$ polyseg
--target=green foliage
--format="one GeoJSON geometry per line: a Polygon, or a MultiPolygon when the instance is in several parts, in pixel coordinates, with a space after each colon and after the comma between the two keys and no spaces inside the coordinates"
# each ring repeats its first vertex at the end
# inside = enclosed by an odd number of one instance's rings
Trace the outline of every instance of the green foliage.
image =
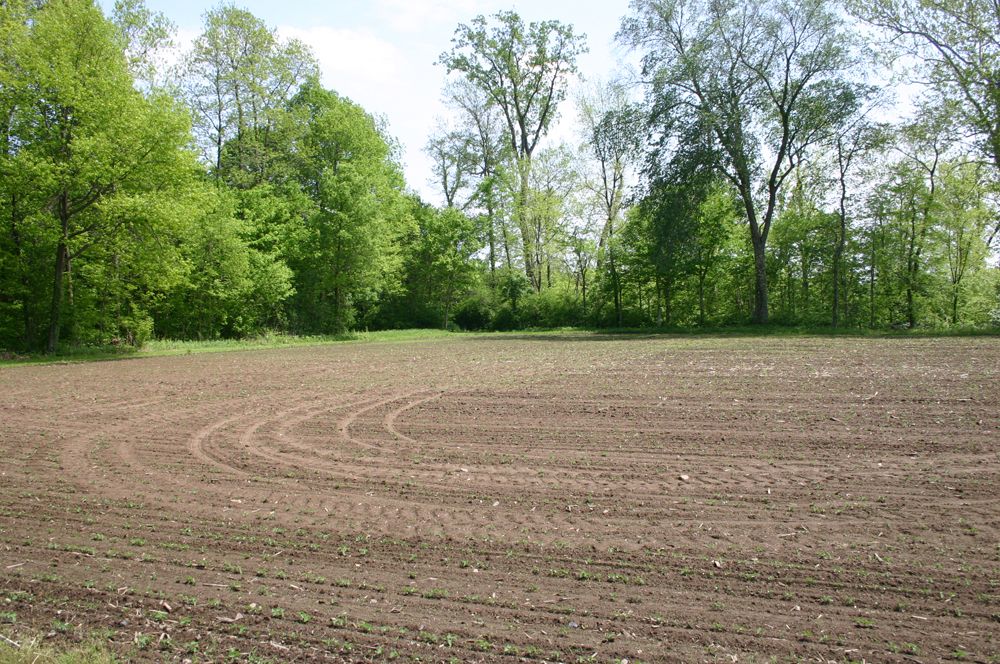
{"type": "Polygon", "coordinates": [[[821,0],[767,1],[756,4],[752,12],[736,1],[641,0],[633,4],[635,14],[626,18],[620,35],[635,47],[645,47],[643,70],[654,81],[650,91],[658,111],[675,115],[689,127],[700,127],[713,146],[713,168],[733,183],[744,208],[754,252],[754,322],[765,323],[768,318],[767,242],[785,181],[815,145],[844,122],[856,106],[854,88],[847,78],[858,57],[840,16],[821,0]]]}
{"type": "Polygon", "coordinates": [[[494,303],[490,292],[485,290],[477,290],[468,296],[457,305],[454,317],[455,324],[462,330],[477,331],[491,329],[493,322],[494,303]]]}
{"type": "Polygon", "coordinates": [[[424,326],[448,328],[452,323],[452,315],[458,302],[466,295],[479,278],[478,267],[472,256],[483,247],[475,223],[465,214],[454,208],[448,207],[440,210],[417,204],[414,214],[417,224],[406,245],[404,264],[404,292],[398,300],[423,320],[411,320],[424,326]]]}
{"type": "Polygon", "coordinates": [[[18,356],[46,349],[58,357],[136,353],[141,346],[171,353],[347,339],[352,329],[432,327],[447,330],[505,330],[575,326],[703,328],[765,320],[800,329],[905,327],[931,329],[1000,326],[1000,273],[994,265],[998,215],[996,165],[967,157],[972,145],[956,138],[956,127],[972,131],[981,155],[995,156],[990,86],[982,65],[995,56],[981,6],[879,1],[856,12],[898,36],[909,53],[925,59],[929,90],[912,122],[889,129],[864,120],[873,88],[854,79],[861,52],[839,14],[817,0],[767,1],[751,13],[732,1],[640,0],[623,23],[622,40],[641,48],[650,84],[644,106],[620,83],[599,86],[579,101],[585,146],[543,144],[586,46],[570,25],[555,21],[525,22],[511,11],[461,24],[441,62],[454,77],[446,95],[460,117],[435,133],[428,146],[445,206],[437,209],[406,192],[396,145],[383,121],[320,83],[313,54],[243,9],[223,5],[207,13],[203,32],[181,60],[177,84],[164,91],[158,66],[174,27],[140,0],[118,0],[109,19],[89,0],[0,2],[0,353],[18,356]],[[961,67],[944,57],[949,47],[969,56],[961,67]]]}
{"type": "Polygon", "coordinates": [[[166,293],[157,309],[158,335],[173,338],[212,339],[222,337],[239,337],[257,334],[265,329],[279,327],[281,322],[281,304],[293,293],[291,272],[285,264],[270,254],[256,250],[247,243],[247,223],[234,218],[233,197],[215,188],[204,186],[193,191],[188,203],[188,222],[180,238],[180,259],[184,268],[184,279],[166,293]]]}
{"type": "Polygon", "coordinates": [[[162,49],[171,44],[171,36],[175,27],[163,13],[153,12],[147,8],[142,0],[115,0],[111,18],[116,29],[131,72],[138,80],[153,83],[156,77],[157,56],[162,49]]]}
{"type": "Polygon", "coordinates": [[[584,311],[580,300],[570,296],[570,292],[556,288],[548,288],[538,293],[531,293],[520,302],[516,320],[518,328],[555,328],[571,326],[582,326],[586,321],[584,311]]]}
{"type": "Polygon", "coordinates": [[[552,20],[526,24],[515,11],[501,11],[491,17],[491,22],[481,15],[474,18],[470,24],[460,24],[456,30],[453,49],[441,55],[439,61],[451,71],[458,72],[489,96],[507,119],[511,134],[508,138],[521,158],[530,157],[554,119],[556,106],[565,98],[569,74],[576,73],[576,58],[587,51],[583,37],[575,34],[571,26],[552,20]]]}
{"type": "Polygon", "coordinates": [[[536,292],[542,288],[542,276],[538,259],[539,239],[534,232],[530,209],[533,190],[531,186],[532,158],[555,118],[559,103],[565,99],[569,77],[576,73],[578,57],[587,52],[584,36],[575,34],[572,26],[553,20],[525,23],[515,11],[500,11],[488,19],[480,14],[468,24],[461,24],[456,28],[452,49],[438,58],[449,73],[456,72],[488,99],[490,105],[504,117],[504,142],[510,147],[514,163],[507,170],[517,177],[513,184],[513,218],[521,236],[522,266],[536,292]]]}
{"type": "Polygon", "coordinates": [[[975,137],[978,150],[993,166],[995,178],[1000,169],[1000,81],[997,77],[997,64],[1000,59],[1000,41],[996,39],[997,27],[1000,23],[1000,5],[989,0],[945,0],[938,2],[925,2],[917,0],[850,0],[847,7],[855,14],[888,34],[888,54],[891,58],[901,51],[912,57],[931,82],[930,91],[941,100],[948,109],[950,120],[962,126],[964,133],[975,137]]]}
{"type": "Polygon", "coordinates": [[[357,320],[375,316],[380,297],[399,288],[398,277],[402,264],[399,245],[414,223],[403,191],[403,180],[389,143],[374,119],[358,106],[312,81],[291,101],[291,111],[306,130],[295,143],[296,179],[308,201],[301,224],[291,232],[286,252],[295,274],[294,327],[307,332],[340,332],[351,328],[357,320]]]}
{"type": "Polygon", "coordinates": [[[663,326],[697,323],[703,325],[720,315],[716,288],[726,267],[734,261],[741,245],[734,241],[739,230],[736,197],[730,186],[716,178],[701,177],[687,180],[657,182],[649,193],[630,214],[619,238],[620,267],[627,294],[648,290],[653,302],[646,316],[636,320],[663,326]]]}
{"type": "Polygon", "coordinates": [[[277,35],[277,31],[246,10],[230,5],[221,5],[205,14],[205,30],[196,40],[184,63],[184,94],[194,112],[196,135],[215,176],[234,187],[246,188],[287,178],[289,133],[297,129],[287,116],[287,103],[299,87],[319,72],[309,48],[297,40],[282,41],[277,35]]]}
{"type": "MultiPolygon", "coordinates": [[[[10,54],[19,66],[4,71],[9,84],[3,87],[3,105],[7,108],[3,155],[3,214],[9,225],[11,243],[6,249],[15,258],[3,265],[12,268],[3,278],[19,284],[20,298],[14,303],[23,320],[22,344],[29,347],[41,345],[42,320],[47,319],[45,346],[54,351],[62,332],[84,341],[125,332],[128,337],[143,336],[149,327],[141,296],[131,297],[131,291],[145,291],[156,275],[137,263],[152,251],[151,242],[172,221],[167,199],[183,187],[193,165],[183,150],[188,138],[188,123],[182,108],[158,93],[146,97],[136,90],[116,30],[89,1],[47,3],[31,13],[30,21],[17,31],[17,43],[10,54]],[[40,272],[49,274],[48,298],[44,293],[44,281],[29,275],[40,272]],[[64,315],[64,306],[71,307],[70,316],[64,315]]],[[[9,16],[17,10],[4,4],[4,20],[27,21],[26,16],[9,16]]]]}

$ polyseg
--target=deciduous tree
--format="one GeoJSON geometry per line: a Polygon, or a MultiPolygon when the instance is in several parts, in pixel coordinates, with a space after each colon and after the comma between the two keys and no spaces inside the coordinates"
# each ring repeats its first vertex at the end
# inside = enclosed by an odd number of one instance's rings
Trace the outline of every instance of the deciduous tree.
{"type": "Polygon", "coordinates": [[[62,0],[43,4],[31,17],[14,57],[17,65],[8,86],[14,101],[8,105],[7,148],[3,156],[5,198],[16,230],[32,234],[31,245],[47,247],[54,254],[46,347],[49,352],[56,351],[59,341],[68,276],[73,264],[95,248],[115,243],[120,237],[157,223],[158,206],[131,204],[184,181],[192,164],[183,151],[190,130],[185,115],[170,99],[161,95],[148,99],[135,88],[115,27],[88,1],[62,0]]]}
{"type": "Polygon", "coordinates": [[[306,80],[318,74],[318,66],[308,47],[298,40],[281,40],[273,29],[248,11],[229,5],[224,5],[205,14],[205,30],[195,41],[191,52],[186,55],[183,72],[185,96],[193,112],[197,136],[215,176],[234,186],[247,187],[273,180],[277,161],[282,157],[279,147],[286,104],[306,80]]]}
{"type": "Polygon", "coordinates": [[[559,103],[565,98],[569,77],[577,72],[577,57],[586,51],[583,36],[576,35],[571,26],[554,21],[532,22],[526,25],[517,13],[503,10],[492,17],[492,23],[480,14],[469,24],[460,24],[456,30],[452,49],[442,54],[439,60],[450,72],[457,72],[485,93],[502,113],[506,127],[506,137],[517,163],[518,183],[515,216],[521,230],[525,271],[536,291],[542,288],[542,278],[532,257],[535,253],[528,215],[528,202],[532,158],[541,140],[553,122],[559,103]]]}
{"type": "Polygon", "coordinates": [[[645,129],[645,119],[639,106],[629,99],[626,88],[620,82],[597,86],[591,94],[581,97],[579,107],[583,128],[596,168],[589,180],[589,185],[598,200],[603,219],[598,246],[598,269],[606,266],[611,285],[617,325],[622,326],[622,310],[621,287],[616,254],[616,229],[620,222],[625,202],[627,171],[639,160],[645,129]]]}
{"type": "Polygon", "coordinates": [[[763,324],[768,318],[766,246],[779,194],[785,182],[813,145],[829,135],[847,113],[853,94],[844,80],[854,62],[849,36],[836,12],[822,0],[770,0],[749,4],[728,0],[633,0],[632,15],[624,20],[620,37],[627,45],[644,50],[643,71],[652,82],[652,95],[666,99],[675,112],[695,115],[710,133],[719,146],[717,167],[739,193],[749,225],[755,260],[755,302],[752,320],[763,324]]]}
{"type": "Polygon", "coordinates": [[[358,312],[381,293],[399,287],[398,278],[400,266],[399,240],[411,223],[402,194],[403,181],[399,166],[393,159],[389,140],[383,134],[376,120],[357,105],[312,81],[304,86],[292,102],[293,110],[308,129],[296,145],[298,182],[311,201],[304,224],[297,233],[292,261],[296,271],[296,298],[300,326],[311,331],[342,331],[350,328],[358,312]]]}

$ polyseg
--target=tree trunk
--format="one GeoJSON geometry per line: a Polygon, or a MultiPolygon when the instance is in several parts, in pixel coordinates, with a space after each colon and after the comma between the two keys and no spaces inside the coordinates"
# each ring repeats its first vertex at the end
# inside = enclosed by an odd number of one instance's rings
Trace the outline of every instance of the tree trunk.
{"type": "Polygon", "coordinates": [[[745,166],[738,169],[740,182],[738,187],[748,221],[754,257],[755,278],[754,283],[754,303],[751,320],[754,324],[766,324],[769,318],[768,301],[768,282],[766,268],[766,244],[776,200],[776,188],[771,188],[768,206],[761,221],[754,203],[752,180],[748,170],[745,166]]]}
{"type": "Polygon", "coordinates": [[[63,288],[63,277],[68,260],[68,249],[64,239],[60,239],[57,249],[52,299],[49,324],[47,345],[46,349],[47,353],[54,353],[58,348],[63,288]]]}
{"type": "Polygon", "coordinates": [[[876,239],[874,229],[871,234],[870,247],[869,280],[869,328],[874,329],[876,325],[876,277],[877,273],[876,268],[876,259],[877,255],[876,248],[876,239]]]}
{"type": "Polygon", "coordinates": [[[768,320],[768,286],[766,268],[765,244],[763,239],[758,237],[752,237],[754,255],[755,275],[755,296],[752,322],[756,324],[766,324],[768,320]]]}
{"type": "Polygon", "coordinates": [[[803,303],[807,308],[810,302],[810,257],[803,246],[801,254],[801,271],[803,303]]]}
{"type": "Polygon", "coordinates": [[[512,257],[511,255],[509,231],[506,221],[501,216],[501,225],[503,244],[504,256],[507,270],[509,271],[513,269],[512,257]]]}
{"type": "Polygon", "coordinates": [[[843,312],[843,321],[849,324],[851,312],[851,303],[850,298],[851,294],[851,290],[848,286],[847,281],[850,275],[849,273],[843,277],[844,281],[842,290],[843,312]]]}
{"type": "Polygon", "coordinates": [[[669,281],[663,283],[662,288],[664,311],[664,318],[661,325],[671,326],[673,322],[672,313],[672,303],[673,291],[671,282],[669,281]]]}
{"type": "Polygon", "coordinates": [[[906,291],[907,307],[907,316],[909,329],[914,329],[916,324],[916,320],[914,302],[914,295],[912,286],[908,282],[906,291]]]}
{"type": "Polygon", "coordinates": [[[698,278],[699,311],[699,326],[704,327],[706,318],[705,303],[705,287],[706,273],[700,272],[698,278]]]}
{"type": "Polygon", "coordinates": [[[833,264],[833,292],[832,315],[831,323],[833,328],[838,328],[839,322],[840,288],[841,284],[842,258],[844,249],[846,242],[846,215],[842,196],[838,241],[834,251],[833,264]]]}
{"type": "Polygon", "coordinates": [[[521,231],[525,273],[533,289],[538,293],[541,289],[541,278],[540,269],[536,269],[536,249],[533,234],[530,227],[528,216],[528,196],[530,184],[530,157],[524,157],[518,161],[519,181],[519,186],[517,206],[517,222],[521,231]]]}
{"type": "Polygon", "coordinates": [[[49,353],[54,353],[58,347],[62,305],[63,287],[63,276],[68,267],[69,259],[69,253],[67,243],[70,217],[68,192],[63,191],[59,197],[58,214],[60,225],[60,236],[57,248],[56,260],[47,344],[45,349],[49,353]]]}
{"type": "MultiPolygon", "coordinates": [[[[833,270],[833,278],[832,327],[837,328],[840,322],[840,306],[841,291],[843,276],[843,254],[846,246],[847,224],[847,215],[846,204],[848,195],[846,178],[856,152],[860,147],[856,141],[846,146],[843,137],[838,137],[836,146],[839,177],[839,223],[837,243],[834,253],[833,270]]],[[[844,300],[844,318],[847,319],[847,297],[845,291],[844,300]]]]}
{"type": "Polygon", "coordinates": [[[621,286],[614,253],[614,233],[613,222],[609,221],[607,226],[608,232],[607,236],[608,242],[607,246],[608,264],[609,270],[611,277],[615,315],[616,325],[621,328],[623,320],[622,307],[621,286]]]}
{"type": "MultiPolygon", "coordinates": [[[[656,327],[663,327],[663,308],[662,306],[663,300],[661,300],[662,293],[661,281],[659,275],[656,278],[656,327]]],[[[669,312],[668,314],[667,313],[669,319],[669,312]]]]}
{"type": "Polygon", "coordinates": [[[919,267],[917,260],[915,247],[916,241],[916,232],[915,220],[911,220],[911,234],[907,260],[906,296],[907,310],[907,317],[908,327],[911,329],[915,328],[916,322],[916,317],[914,301],[914,285],[919,267]]]}
{"type": "Polygon", "coordinates": [[[622,301],[620,280],[613,259],[610,263],[612,278],[613,295],[616,318],[616,323],[618,327],[622,326],[623,322],[622,301]]]}
{"type": "Polygon", "coordinates": [[[874,329],[876,325],[875,285],[875,274],[874,263],[870,268],[869,277],[870,281],[869,288],[869,301],[870,299],[869,308],[869,328],[874,329]]]}
{"type": "Polygon", "coordinates": [[[341,288],[337,285],[334,289],[334,332],[338,334],[345,331],[346,327],[342,318],[342,303],[341,288]]]}
{"type": "Polygon", "coordinates": [[[486,203],[488,224],[488,234],[487,232],[489,254],[490,276],[490,281],[491,285],[495,285],[496,281],[496,243],[494,217],[492,202],[489,198],[486,203]]]}

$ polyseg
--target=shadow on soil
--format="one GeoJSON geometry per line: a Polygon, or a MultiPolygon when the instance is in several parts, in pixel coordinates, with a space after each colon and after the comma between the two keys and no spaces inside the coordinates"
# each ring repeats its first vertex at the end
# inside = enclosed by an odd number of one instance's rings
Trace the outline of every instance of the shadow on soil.
{"type": "Polygon", "coordinates": [[[607,329],[567,328],[485,333],[457,333],[457,337],[481,340],[509,339],[526,341],[585,342],[620,341],[624,339],[648,340],[657,339],[677,339],[741,338],[764,337],[787,338],[822,337],[863,338],[897,340],[921,339],[947,337],[1000,337],[1000,328],[980,329],[944,329],[882,330],[770,326],[741,326],[739,327],[697,328],[615,328],[607,329]]]}

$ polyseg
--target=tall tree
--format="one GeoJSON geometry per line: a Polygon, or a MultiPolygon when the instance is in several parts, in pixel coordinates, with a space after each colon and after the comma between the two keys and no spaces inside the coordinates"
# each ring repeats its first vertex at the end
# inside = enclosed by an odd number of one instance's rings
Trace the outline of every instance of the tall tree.
{"type": "Polygon", "coordinates": [[[640,204],[636,221],[642,220],[643,233],[647,236],[648,260],[652,268],[657,313],[656,325],[671,325],[675,322],[673,314],[673,304],[678,286],[693,270],[693,248],[697,225],[697,209],[700,203],[701,193],[696,187],[662,184],[653,188],[640,204]]]}
{"type": "Polygon", "coordinates": [[[293,148],[297,158],[297,181],[310,200],[305,223],[296,233],[291,263],[296,272],[296,294],[298,325],[303,330],[325,332],[349,330],[362,308],[377,300],[380,294],[399,286],[398,277],[400,266],[399,239],[409,228],[411,220],[405,209],[402,173],[394,160],[390,142],[375,119],[358,106],[312,81],[304,86],[292,101],[293,111],[308,129],[293,148]]]}
{"type": "Polygon", "coordinates": [[[917,121],[904,127],[901,151],[904,156],[903,175],[899,182],[904,198],[904,203],[900,210],[905,229],[906,247],[906,266],[905,279],[907,324],[912,330],[917,324],[916,294],[921,290],[928,236],[933,231],[938,204],[938,192],[941,165],[948,147],[945,120],[939,115],[925,112],[917,121]]]}
{"type": "Polygon", "coordinates": [[[834,328],[838,327],[841,321],[841,304],[844,288],[844,255],[848,240],[851,179],[858,163],[870,152],[884,145],[886,137],[886,127],[871,122],[864,113],[859,113],[856,118],[835,135],[833,142],[833,154],[835,162],[838,187],[838,202],[837,206],[838,224],[837,241],[833,257],[833,292],[831,310],[831,323],[834,328]]]}
{"type": "Polygon", "coordinates": [[[26,36],[15,56],[19,67],[11,86],[24,92],[8,110],[8,149],[4,156],[3,172],[21,174],[14,180],[5,178],[5,199],[10,200],[12,217],[30,221],[36,244],[48,246],[54,254],[46,347],[49,352],[55,351],[59,342],[67,285],[66,278],[74,261],[154,222],[158,207],[139,203],[143,197],[171,187],[191,166],[183,151],[189,132],[185,114],[164,96],[147,99],[135,88],[116,29],[89,0],[64,0],[46,3],[31,16],[26,36]]]}
{"type": "Polygon", "coordinates": [[[525,214],[530,243],[533,251],[527,258],[531,263],[533,272],[537,274],[545,286],[552,287],[554,270],[568,239],[569,209],[572,195],[578,187],[578,174],[574,167],[574,155],[565,143],[539,152],[531,176],[525,214]]]}
{"type": "Polygon", "coordinates": [[[610,278],[617,325],[622,326],[621,282],[617,264],[615,232],[621,218],[624,205],[627,172],[640,156],[644,127],[644,120],[640,107],[629,99],[625,87],[618,83],[597,86],[592,93],[581,98],[579,104],[581,121],[597,171],[591,179],[591,186],[599,202],[603,220],[599,243],[599,269],[606,266],[610,278]]]}
{"type": "Polygon", "coordinates": [[[980,163],[946,163],[943,168],[940,198],[940,221],[939,227],[941,249],[946,262],[949,291],[949,318],[953,325],[959,324],[961,316],[960,304],[963,297],[967,275],[983,265],[989,251],[985,239],[989,225],[996,212],[988,207],[986,191],[988,185],[980,163]]]}
{"type": "MultiPolygon", "coordinates": [[[[891,38],[890,50],[915,57],[928,77],[926,82],[948,108],[949,115],[967,130],[976,141],[978,151],[992,166],[994,182],[1000,180],[1000,57],[1000,3],[993,0],[852,0],[848,6],[857,16],[887,31],[891,38]]],[[[1000,219],[996,219],[989,237],[991,242],[1000,234],[1000,219]]]]}
{"type": "Polygon", "coordinates": [[[195,41],[184,62],[185,96],[193,111],[197,136],[216,177],[236,186],[247,187],[271,180],[275,166],[275,142],[280,137],[281,121],[286,104],[304,82],[319,71],[309,47],[297,40],[282,41],[275,31],[249,12],[230,5],[223,5],[205,14],[205,30],[195,41]]]}
{"type": "Polygon", "coordinates": [[[463,79],[446,86],[446,99],[460,114],[460,135],[471,142],[467,145],[476,159],[472,174],[476,189],[469,204],[480,210],[483,216],[481,226],[484,231],[488,255],[491,285],[496,286],[496,273],[499,260],[498,241],[502,244],[503,261],[508,269],[512,269],[511,240],[505,204],[500,188],[502,164],[508,160],[509,148],[503,137],[502,120],[496,106],[488,95],[468,80],[463,79]]]}
{"type": "Polygon", "coordinates": [[[458,72],[487,95],[504,116],[508,144],[517,162],[518,180],[515,216],[522,233],[524,269],[535,290],[541,290],[543,281],[532,258],[537,250],[532,244],[528,206],[532,157],[555,117],[558,105],[565,97],[569,77],[577,72],[576,60],[586,49],[583,36],[576,35],[571,26],[554,21],[532,22],[526,26],[520,16],[511,10],[494,14],[492,24],[481,14],[469,24],[460,24],[456,30],[451,50],[442,54],[439,59],[449,72],[458,72]]]}
{"type": "Polygon", "coordinates": [[[584,313],[588,311],[588,290],[590,286],[588,278],[596,261],[597,247],[593,238],[594,232],[585,224],[583,227],[571,229],[569,235],[569,245],[571,261],[570,267],[573,274],[576,288],[581,294],[584,313]]]}
{"type": "Polygon", "coordinates": [[[813,145],[828,135],[847,113],[853,94],[844,79],[853,63],[851,42],[838,15],[822,0],[770,0],[749,4],[728,0],[632,0],[633,15],[624,20],[619,37],[631,47],[644,49],[643,72],[653,80],[652,95],[666,98],[677,113],[696,115],[719,145],[718,169],[738,191],[748,220],[755,259],[755,301],[752,320],[763,324],[768,318],[766,246],[782,186],[813,145]]]}

